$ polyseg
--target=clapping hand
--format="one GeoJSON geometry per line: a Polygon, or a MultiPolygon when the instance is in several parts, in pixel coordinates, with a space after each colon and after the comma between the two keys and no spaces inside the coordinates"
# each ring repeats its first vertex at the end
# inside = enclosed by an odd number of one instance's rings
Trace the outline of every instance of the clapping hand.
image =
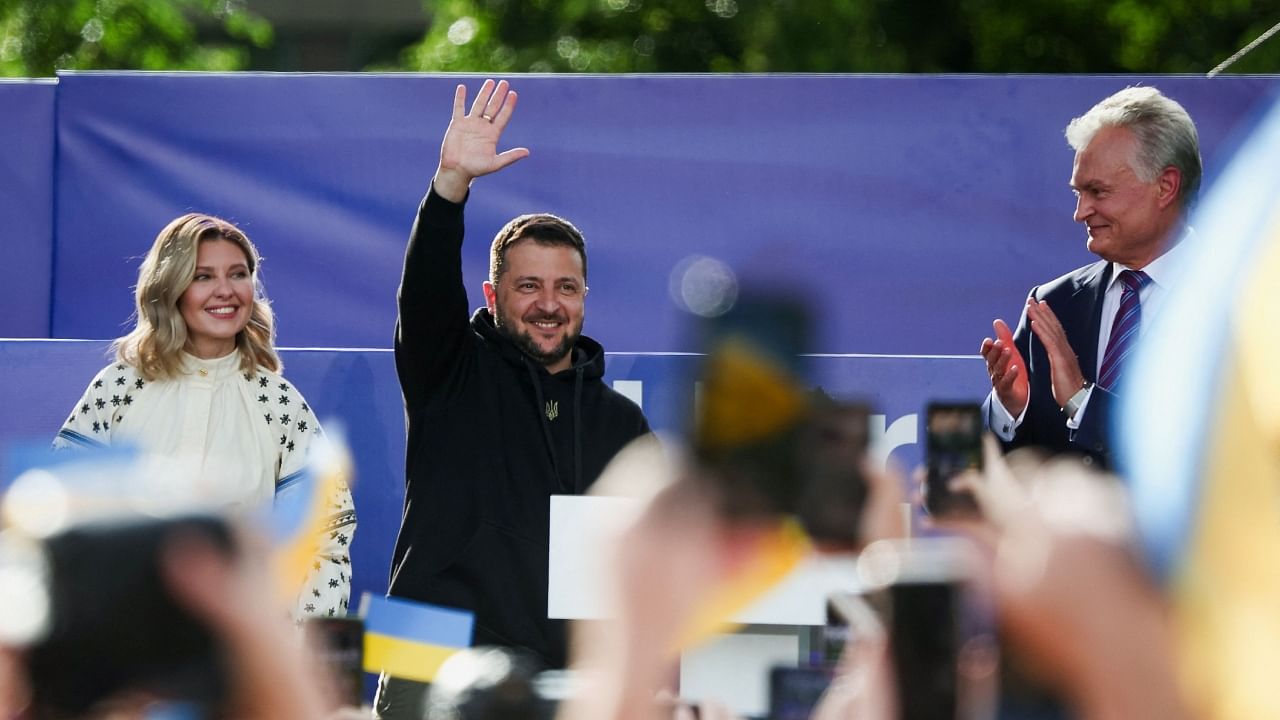
{"type": "Polygon", "coordinates": [[[1022,414],[1027,405],[1029,396],[1029,384],[1025,361],[1014,342],[1012,333],[1004,320],[996,319],[993,324],[996,335],[996,339],[984,338],[980,351],[987,365],[988,373],[997,397],[1006,410],[1015,418],[1022,414]]]}
{"type": "Polygon", "coordinates": [[[1085,385],[1085,380],[1077,357],[1068,340],[1066,332],[1047,302],[1028,298],[1027,315],[1032,331],[1045,347],[1049,361],[1052,392],[1059,407],[1065,407],[1069,399],[1085,385]]]}

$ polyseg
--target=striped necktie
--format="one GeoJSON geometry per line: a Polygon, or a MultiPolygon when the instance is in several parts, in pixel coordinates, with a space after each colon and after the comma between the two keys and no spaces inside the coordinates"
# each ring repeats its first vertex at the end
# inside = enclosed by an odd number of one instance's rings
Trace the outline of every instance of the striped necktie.
{"type": "Polygon", "coordinates": [[[1110,334],[1097,382],[1099,386],[1108,389],[1113,389],[1119,377],[1123,363],[1134,347],[1141,319],[1140,290],[1150,282],[1150,277],[1141,271],[1123,270],[1117,278],[1124,285],[1119,306],[1110,334]]]}

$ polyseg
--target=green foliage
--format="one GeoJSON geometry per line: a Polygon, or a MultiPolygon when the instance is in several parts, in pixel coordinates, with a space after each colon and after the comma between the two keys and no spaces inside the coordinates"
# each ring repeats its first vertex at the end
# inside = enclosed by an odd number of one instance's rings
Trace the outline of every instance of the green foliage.
{"type": "MultiPolygon", "coordinates": [[[[1037,73],[1204,73],[1280,20],[1280,6],[1257,0],[423,0],[432,21],[423,40],[403,50],[400,63],[369,69],[506,73],[521,72],[660,73],[664,72],[1037,73]]],[[[270,57],[253,51],[273,43],[272,25],[245,8],[254,0],[0,0],[0,75],[49,76],[59,69],[243,70],[270,57]]],[[[1280,73],[1280,34],[1231,68],[1231,72],[1280,73]]],[[[269,67],[280,71],[312,68],[269,67]]]]}
{"type": "Polygon", "coordinates": [[[50,76],[60,69],[240,70],[248,65],[250,47],[266,47],[274,39],[270,23],[246,11],[243,0],[0,0],[0,76],[50,76]],[[225,36],[213,42],[201,38],[197,30],[198,20],[205,20],[225,36]]]}
{"type": "MultiPolygon", "coordinates": [[[[410,70],[490,72],[770,72],[1205,73],[1280,19],[1275,5],[1247,0],[439,0],[428,5],[434,17],[424,40],[404,51],[403,67],[410,70]]],[[[1231,71],[1280,72],[1280,41],[1263,44],[1231,71]]]]}

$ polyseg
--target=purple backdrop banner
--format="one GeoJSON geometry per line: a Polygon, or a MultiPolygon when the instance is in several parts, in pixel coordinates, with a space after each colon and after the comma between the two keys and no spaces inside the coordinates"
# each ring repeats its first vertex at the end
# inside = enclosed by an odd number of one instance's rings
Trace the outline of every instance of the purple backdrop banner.
{"type": "MultiPolygon", "coordinates": [[[[1210,179],[1216,171],[1219,145],[1279,83],[1275,78],[838,76],[514,77],[521,104],[502,144],[529,146],[532,157],[473,186],[464,270],[477,305],[488,243],[498,226],[517,213],[545,210],[571,217],[584,231],[590,244],[592,294],[586,330],[613,351],[689,351],[668,286],[671,269],[689,255],[710,255],[731,264],[746,281],[806,288],[823,311],[819,352],[973,354],[995,315],[1015,319],[1028,288],[1089,260],[1067,185],[1072,155],[1061,134],[1068,120],[1128,83],[1154,83],[1186,105],[1200,126],[1210,179]]],[[[435,166],[455,83],[466,82],[473,96],[480,79],[467,76],[263,75],[74,73],[60,76],[53,337],[108,338],[120,334],[128,317],[138,258],[167,220],[190,209],[220,214],[242,225],[265,254],[264,276],[279,315],[280,342],[293,346],[388,347],[394,318],[394,297],[405,236],[435,166]]]]}
{"type": "Polygon", "coordinates": [[[53,248],[53,180],[56,83],[51,80],[0,80],[0,243],[7,265],[4,281],[0,285],[0,337],[40,338],[49,337],[53,248]]]}
{"type": "MultiPolygon", "coordinates": [[[[463,268],[477,305],[492,233],[514,214],[545,209],[572,218],[589,238],[592,289],[587,329],[611,351],[608,380],[640,402],[657,428],[676,429],[692,395],[692,340],[669,292],[671,270],[691,255],[713,256],[731,265],[747,283],[803,288],[821,314],[813,378],[836,396],[867,400],[880,412],[872,430],[905,466],[919,461],[920,409],[928,399],[978,399],[987,386],[976,348],[994,316],[1016,319],[1027,289],[1089,260],[1067,185],[1072,155],[1061,135],[1065,124],[1100,98],[1130,83],[1154,83],[1185,104],[1199,123],[1210,182],[1232,136],[1280,85],[1276,78],[988,77],[560,77],[516,77],[522,100],[503,145],[530,147],[531,157],[473,187],[463,268]]],[[[358,474],[357,589],[382,590],[402,504],[403,415],[389,347],[403,242],[435,165],[455,83],[480,84],[473,77],[78,73],[62,75],[55,87],[38,83],[0,84],[0,126],[24,140],[0,148],[10,188],[0,201],[5,247],[24,264],[5,287],[0,336],[38,336],[50,325],[59,338],[112,338],[127,327],[137,264],[159,228],[189,209],[220,214],[242,225],[265,254],[264,278],[278,314],[281,345],[358,349],[285,351],[288,374],[324,418],[337,418],[349,427],[358,474]]],[[[103,360],[103,342],[1,341],[0,442],[51,436],[103,360]]]]}

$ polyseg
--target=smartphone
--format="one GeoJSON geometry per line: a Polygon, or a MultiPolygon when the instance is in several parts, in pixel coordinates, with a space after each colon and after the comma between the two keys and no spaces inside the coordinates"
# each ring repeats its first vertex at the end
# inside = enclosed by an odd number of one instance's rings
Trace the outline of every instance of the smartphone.
{"type": "Polygon", "coordinates": [[[320,662],[325,668],[338,691],[337,696],[344,706],[359,707],[364,703],[365,674],[365,621],[358,618],[311,618],[306,621],[307,639],[320,662]]]}
{"type": "Polygon", "coordinates": [[[994,634],[989,613],[984,613],[969,590],[973,559],[968,546],[953,538],[916,538],[908,543],[887,541],[873,544],[866,553],[886,570],[864,590],[863,599],[879,619],[891,655],[898,717],[904,720],[970,720],[989,717],[994,696],[994,634]]]}
{"type": "Polygon", "coordinates": [[[338,697],[344,706],[359,708],[363,702],[363,655],[364,623],[360,617],[323,617],[307,619],[306,623],[308,640],[321,663],[326,669],[330,678],[334,681],[338,697]]]}
{"type": "Polygon", "coordinates": [[[237,553],[227,522],[217,516],[190,516],[166,519],[144,519],[94,523],[75,527],[43,541],[49,567],[48,589],[51,621],[48,633],[26,650],[26,661],[37,715],[78,717],[99,702],[122,690],[151,694],[162,699],[185,700],[216,710],[227,695],[229,678],[222,646],[205,624],[172,598],[161,569],[161,557],[167,544],[178,536],[198,535],[231,558],[237,553]]]}
{"type": "Polygon", "coordinates": [[[981,406],[975,403],[946,403],[936,402],[928,405],[926,412],[926,459],[927,471],[924,506],[931,515],[940,517],[952,514],[976,514],[978,510],[973,498],[968,492],[956,492],[949,487],[951,480],[964,471],[982,469],[982,435],[984,427],[981,406]]]}
{"type": "Polygon", "coordinates": [[[956,581],[900,581],[888,589],[892,613],[890,644],[896,676],[899,680],[898,701],[902,720],[956,720],[958,708],[958,656],[960,637],[958,617],[961,587],[956,581]]]}
{"type": "Polygon", "coordinates": [[[833,674],[831,669],[820,667],[798,667],[776,666],[771,669],[769,684],[769,709],[768,720],[806,720],[810,718],[816,705],[831,683],[833,674]]]}

